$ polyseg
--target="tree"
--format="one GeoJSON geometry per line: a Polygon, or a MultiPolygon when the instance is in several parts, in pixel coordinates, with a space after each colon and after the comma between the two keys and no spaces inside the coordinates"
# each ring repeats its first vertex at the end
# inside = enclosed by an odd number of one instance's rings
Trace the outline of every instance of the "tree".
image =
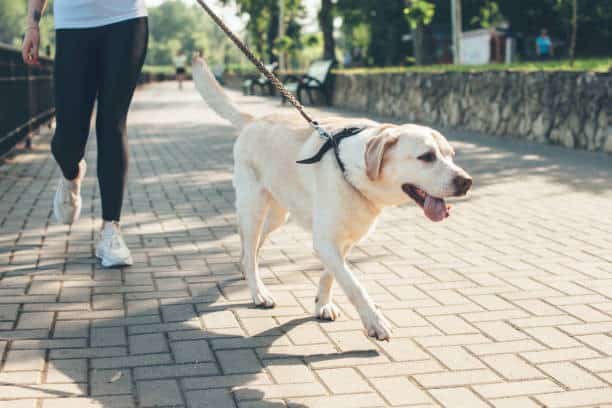
{"type": "Polygon", "coordinates": [[[147,65],[171,65],[174,55],[181,49],[188,55],[195,51],[204,51],[206,58],[211,65],[221,64],[228,65],[232,68],[243,64],[246,60],[240,52],[226,36],[197,5],[190,6],[181,1],[171,1],[162,3],[157,7],[149,8],[149,26],[150,30],[149,45],[146,61],[147,65]]]}
{"type": "Polygon", "coordinates": [[[323,54],[323,59],[330,59],[336,62],[335,49],[334,28],[333,24],[334,20],[334,17],[332,0],[322,0],[321,5],[321,9],[318,16],[320,28],[323,34],[324,53],[323,54]]]}
{"type": "MultiPolygon", "coordinates": [[[[244,15],[248,16],[248,21],[246,27],[249,39],[257,55],[261,58],[265,58],[269,61],[276,61],[278,52],[276,44],[287,45],[286,39],[278,40],[279,13],[278,0],[221,0],[222,4],[226,5],[230,3],[235,3],[238,9],[238,15],[244,15]]],[[[304,10],[300,0],[283,0],[285,8],[284,11],[285,23],[287,27],[299,17],[303,14],[304,10]]],[[[294,29],[291,33],[291,42],[294,44],[299,44],[299,30],[294,29]]],[[[286,35],[290,35],[288,29],[286,35]]]]}
{"type": "Polygon", "coordinates": [[[368,62],[369,50],[371,43],[371,16],[374,11],[374,2],[371,0],[338,0],[336,7],[336,15],[341,19],[342,23],[341,28],[342,34],[339,45],[344,48],[344,52],[352,54],[356,53],[363,54],[366,61],[357,61],[357,63],[368,62]]]}
{"type": "MultiPolygon", "coordinates": [[[[547,28],[551,36],[561,50],[565,49],[569,53],[573,32],[573,0],[496,0],[500,12],[508,21],[513,32],[522,34],[530,41],[523,47],[529,50],[535,49],[532,43],[533,38],[538,35],[541,28],[547,28]]],[[[575,56],[607,56],[612,55],[612,1],[592,0],[580,0],[580,8],[576,7],[576,27],[588,27],[588,29],[576,30],[576,37],[575,56]]],[[[463,0],[466,19],[463,23],[468,27],[478,27],[470,21],[471,17],[478,14],[485,1],[481,0],[463,0]]]]}
{"type": "Polygon", "coordinates": [[[405,61],[408,49],[406,44],[402,39],[410,32],[410,28],[403,15],[404,4],[404,0],[386,0],[375,2],[374,13],[372,17],[370,50],[373,60],[376,65],[385,66],[401,64],[405,61]]]}
{"type": "Polygon", "coordinates": [[[573,0],[572,3],[573,8],[572,17],[572,33],[570,43],[570,47],[569,51],[570,57],[570,66],[574,67],[575,55],[576,42],[578,23],[578,17],[577,19],[578,9],[577,0],[573,0]]]}
{"type": "Polygon", "coordinates": [[[417,65],[421,65],[424,63],[423,40],[423,28],[431,23],[435,14],[435,5],[425,0],[405,0],[405,7],[403,11],[403,14],[411,29],[413,34],[414,54],[417,65]]]}

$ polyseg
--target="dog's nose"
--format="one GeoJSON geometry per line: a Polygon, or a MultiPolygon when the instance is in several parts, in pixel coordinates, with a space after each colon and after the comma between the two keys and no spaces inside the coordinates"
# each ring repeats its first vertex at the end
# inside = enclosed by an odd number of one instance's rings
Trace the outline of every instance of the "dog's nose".
{"type": "Polygon", "coordinates": [[[456,189],[455,194],[457,196],[462,196],[466,194],[471,187],[472,185],[472,178],[466,175],[459,175],[454,178],[454,184],[456,189]]]}

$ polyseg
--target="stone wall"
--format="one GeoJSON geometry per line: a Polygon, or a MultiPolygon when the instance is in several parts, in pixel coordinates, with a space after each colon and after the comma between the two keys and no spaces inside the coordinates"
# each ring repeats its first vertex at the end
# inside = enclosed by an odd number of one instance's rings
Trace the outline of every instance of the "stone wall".
{"type": "Polygon", "coordinates": [[[515,137],[536,142],[559,144],[574,148],[612,152],[612,101],[612,75],[574,72],[506,72],[456,73],[356,74],[339,73],[335,77],[333,102],[337,107],[398,118],[406,122],[415,122],[446,127],[457,127],[497,135],[515,137]]]}

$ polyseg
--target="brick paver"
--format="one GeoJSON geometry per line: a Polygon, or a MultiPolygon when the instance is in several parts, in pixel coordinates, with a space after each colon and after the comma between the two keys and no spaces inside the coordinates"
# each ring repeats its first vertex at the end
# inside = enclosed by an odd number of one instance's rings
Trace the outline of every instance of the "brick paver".
{"type": "MultiPolygon", "coordinates": [[[[84,207],[82,219],[72,227],[58,225],[51,219],[51,201],[58,172],[49,154],[49,135],[44,133],[33,150],[0,167],[0,408],[139,407],[379,407],[428,406],[465,407],[568,407],[612,405],[612,159],[608,156],[448,131],[458,150],[457,159],[475,178],[472,196],[456,202],[453,217],[441,224],[429,223],[414,206],[386,210],[375,233],[353,250],[350,262],[395,329],[391,343],[378,343],[364,336],[356,312],[339,290],[335,301],[344,313],[339,321],[325,324],[311,318],[320,265],[313,254],[309,235],[291,223],[274,233],[261,252],[262,275],[279,303],[274,310],[253,309],[238,264],[240,251],[233,207],[231,150],[236,131],[208,110],[190,86],[182,93],[171,83],[147,86],[137,92],[130,119],[131,167],[123,221],[124,231],[137,263],[129,269],[102,270],[92,256],[99,219],[99,194],[95,180],[95,148],[88,149],[89,172],[83,187],[84,207]]],[[[275,100],[234,95],[244,109],[258,115],[281,109],[275,100]]]]}

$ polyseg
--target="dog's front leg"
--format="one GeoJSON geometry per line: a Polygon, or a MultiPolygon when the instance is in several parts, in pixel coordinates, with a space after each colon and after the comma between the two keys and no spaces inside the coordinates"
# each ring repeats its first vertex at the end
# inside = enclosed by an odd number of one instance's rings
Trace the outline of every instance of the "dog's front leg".
{"type": "Polygon", "coordinates": [[[315,316],[322,320],[328,320],[335,321],[340,315],[340,310],[332,301],[332,291],[334,280],[333,274],[329,270],[325,269],[324,270],[319,281],[318,292],[315,301],[315,316]]]}
{"type": "MultiPolygon", "coordinates": [[[[379,340],[389,340],[391,333],[391,326],[381,313],[377,309],[365,290],[356,279],[352,272],[346,263],[343,255],[335,243],[325,240],[315,238],[315,248],[327,271],[329,271],[339,284],[357,310],[365,327],[368,336],[376,338],[379,340]]],[[[324,275],[322,279],[325,283],[329,282],[329,278],[324,275]]]]}

